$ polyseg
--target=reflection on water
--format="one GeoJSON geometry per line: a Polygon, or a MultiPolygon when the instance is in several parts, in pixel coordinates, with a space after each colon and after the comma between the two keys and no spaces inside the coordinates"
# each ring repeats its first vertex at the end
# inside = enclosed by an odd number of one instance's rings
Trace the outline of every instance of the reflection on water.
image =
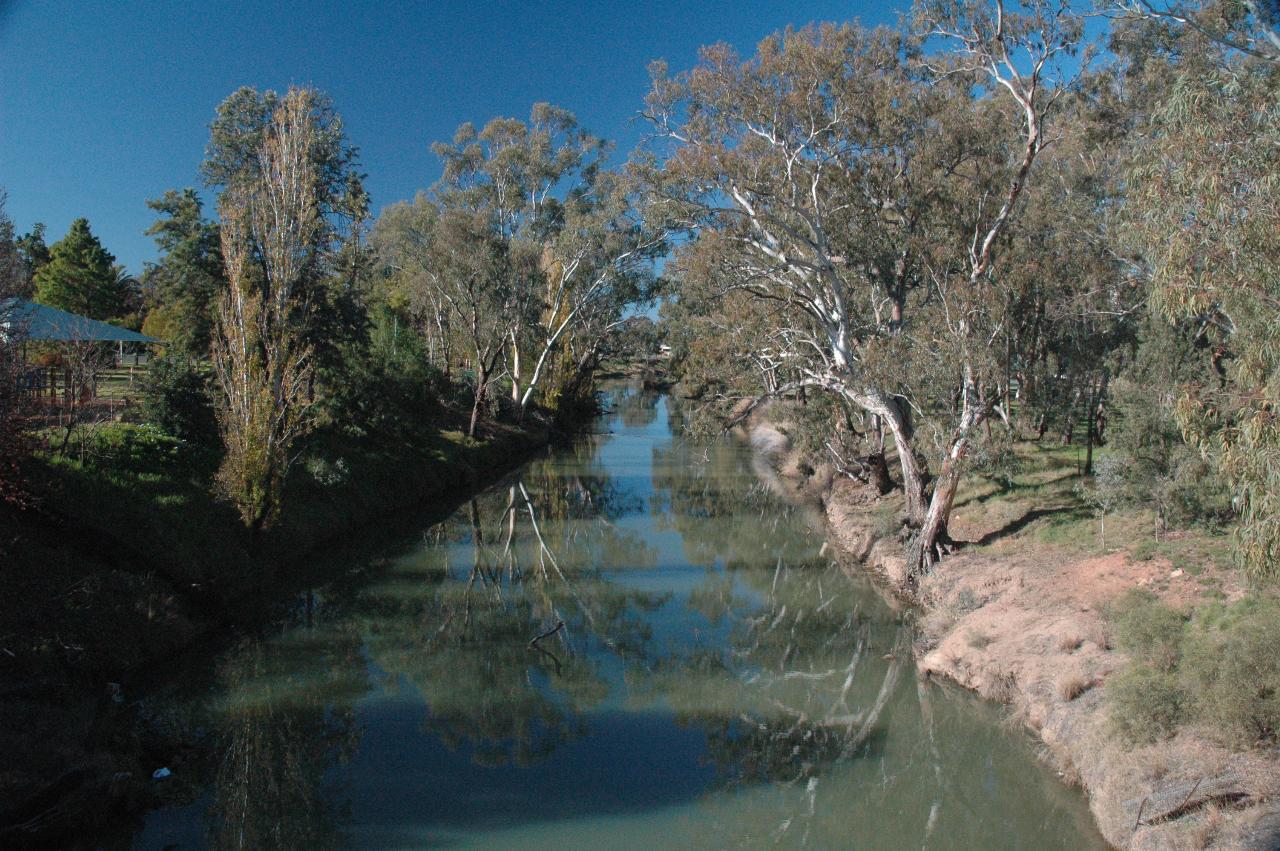
{"type": "Polygon", "coordinates": [[[993,709],[916,679],[910,658],[910,626],[870,588],[831,565],[810,517],[777,501],[753,474],[744,448],[728,442],[696,447],[674,436],[665,399],[618,389],[598,435],[532,463],[405,543],[385,565],[304,595],[270,634],[245,640],[145,704],[151,723],[188,749],[174,755],[165,806],[151,813],[134,847],[630,847],[1101,848],[1081,797],[1061,786],[1034,758],[1026,740],[1002,728],[993,709]]]}

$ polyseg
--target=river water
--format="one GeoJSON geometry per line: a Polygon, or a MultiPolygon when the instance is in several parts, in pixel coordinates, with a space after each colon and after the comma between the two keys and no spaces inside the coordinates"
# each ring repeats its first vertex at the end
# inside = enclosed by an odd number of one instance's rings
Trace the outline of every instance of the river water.
{"type": "Polygon", "coordinates": [[[1037,761],[1029,738],[1001,722],[1000,711],[961,692],[918,680],[910,658],[911,616],[888,605],[869,584],[846,575],[827,557],[817,519],[775,497],[755,473],[747,449],[731,441],[696,446],[683,439],[667,399],[617,387],[595,434],[531,462],[445,519],[351,560],[349,571],[292,601],[271,626],[181,670],[140,707],[154,738],[181,745],[162,757],[171,774],[155,784],[163,800],[129,842],[136,848],[713,848],[742,847],[1036,849],[1104,847],[1082,798],[1037,761]]]}

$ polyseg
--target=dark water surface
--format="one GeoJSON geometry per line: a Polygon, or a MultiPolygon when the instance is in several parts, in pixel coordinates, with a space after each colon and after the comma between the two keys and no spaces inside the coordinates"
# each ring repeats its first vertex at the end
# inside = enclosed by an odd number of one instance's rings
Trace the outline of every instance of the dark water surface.
{"type": "Polygon", "coordinates": [[[531,463],[439,524],[414,532],[392,552],[353,563],[351,575],[302,596],[276,627],[175,674],[175,682],[143,702],[150,725],[190,748],[171,757],[172,776],[157,784],[169,804],[151,813],[134,841],[135,848],[277,847],[697,848],[745,847],[1031,849],[1103,847],[1083,800],[1037,762],[1027,737],[1001,726],[999,712],[958,692],[917,681],[910,659],[910,624],[869,586],[844,575],[826,556],[815,519],[777,500],[754,474],[746,449],[730,442],[693,446],[678,436],[665,399],[617,389],[597,434],[531,463]]]}

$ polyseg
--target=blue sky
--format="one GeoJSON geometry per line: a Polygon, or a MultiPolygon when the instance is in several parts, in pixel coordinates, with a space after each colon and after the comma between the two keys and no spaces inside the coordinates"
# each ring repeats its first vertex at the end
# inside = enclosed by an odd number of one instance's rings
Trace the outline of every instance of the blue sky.
{"type": "Polygon", "coordinates": [[[278,89],[305,83],[329,92],[359,150],[376,211],[431,184],[439,171],[429,143],[450,137],[458,124],[503,115],[526,117],[533,102],[548,100],[572,110],[588,128],[627,149],[639,139],[642,129],[631,121],[647,89],[647,62],[664,57],[675,70],[692,65],[699,46],[725,40],[748,52],[762,37],[789,24],[860,18],[866,24],[891,23],[905,4],[819,0],[660,0],[656,2],[366,2],[134,2],[130,0],[0,0],[0,186],[8,191],[8,212],[21,233],[38,220],[47,224],[50,243],[64,235],[74,217],[85,215],[108,249],[136,273],[156,255],[151,239],[141,234],[154,218],[144,202],[170,188],[194,185],[215,106],[239,85],[278,89]]]}

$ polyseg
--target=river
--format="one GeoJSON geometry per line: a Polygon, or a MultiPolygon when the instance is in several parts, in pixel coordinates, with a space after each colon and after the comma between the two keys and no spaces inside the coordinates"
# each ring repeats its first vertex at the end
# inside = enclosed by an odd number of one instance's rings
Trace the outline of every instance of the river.
{"type": "Polygon", "coordinates": [[[349,570],[288,602],[271,626],[180,666],[140,702],[148,739],[168,743],[155,762],[169,773],[154,784],[162,801],[121,845],[139,848],[711,848],[742,847],[1034,849],[1104,848],[1083,798],[1037,760],[1029,737],[1001,720],[1001,711],[958,690],[918,680],[910,657],[911,614],[889,605],[867,581],[846,575],[828,556],[817,519],[779,500],[755,474],[747,448],[729,440],[698,446],[679,436],[678,417],[665,398],[616,387],[594,434],[530,462],[441,521],[400,535],[394,545],[352,558],[349,570]]]}

